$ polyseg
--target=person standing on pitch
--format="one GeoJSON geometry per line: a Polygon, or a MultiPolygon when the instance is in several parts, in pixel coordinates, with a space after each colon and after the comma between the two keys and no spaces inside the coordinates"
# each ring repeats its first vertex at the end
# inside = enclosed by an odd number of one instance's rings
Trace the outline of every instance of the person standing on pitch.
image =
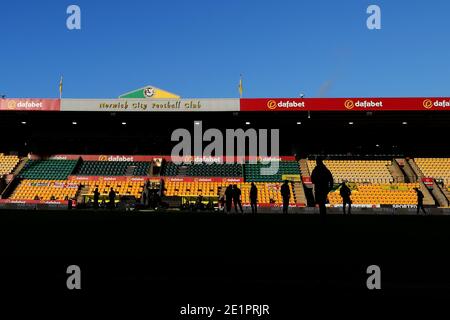
{"type": "Polygon", "coordinates": [[[284,184],[281,187],[281,195],[283,199],[283,214],[287,214],[288,212],[290,198],[291,194],[290,193],[290,189],[288,180],[285,180],[284,184]]]}
{"type": "Polygon", "coordinates": [[[316,166],[313,170],[311,176],[311,180],[314,185],[315,191],[315,198],[316,202],[319,206],[320,215],[325,216],[326,214],[326,203],[328,194],[331,190],[334,183],[332,175],[328,168],[324,165],[323,160],[320,156],[316,160],[316,166]]]}
{"type": "Polygon", "coordinates": [[[100,194],[98,190],[98,188],[96,188],[94,192],[94,208],[97,209],[99,208],[99,198],[100,194]]]}
{"type": "Polygon", "coordinates": [[[110,203],[109,204],[111,209],[115,208],[115,201],[116,193],[112,187],[111,188],[109,194],[109,199],[110,203]]]}
{"type": "Polygon", "coordinates": [[[230,213],[232,204],[233,196],[233,191],[231,183],[226,189],[225,192],[225,200],[226,212],[229,213],[230,213]]]}
{"type": "Polygon", "coordinates": [[[428,214],[427,213],[424,208],[423,204],[423,200],[424,196],[422,192],[419,188],[414,188],[414,189],[417,194],[417,214],[419,214],[420,208],[424,214],[428,214]]]}
{"type": "Polygon", "coordinates": [[[233,199],[234,207],[237,214],[238,212],[238,205],[242,214],[243,212],[243,210],[241,202],[241,191],[236,184],[234,185],[233,186],[233,199]]]}
{"type": "Polygon", "coordinates": [[[351,206],[352,202],[350,197],[351,195],[351,191],[349,187],[347,186],[345,181],[344,180],[340,189],[340,194],[342,198],[343,202],[343,210],[344,216],[346,213],[346,206],[348,203],[348,214],[351,214],[351,206]]]}
{"type": "Polygon", "coordinates": [[[257,195],[258,193],[257,188],[254,182],[252,182],[251,185],[250,192],[249,197],[250,195],[250,201],[252,213],[255,214],[257,213],[257,195]]]}

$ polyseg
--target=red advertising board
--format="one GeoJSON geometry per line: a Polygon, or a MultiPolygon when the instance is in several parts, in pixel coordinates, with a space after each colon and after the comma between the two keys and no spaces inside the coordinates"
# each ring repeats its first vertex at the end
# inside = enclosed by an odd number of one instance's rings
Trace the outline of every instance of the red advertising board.
{"type": "Polygon", "coordinates": [[[0,110],[3,111],[60,111],[60,99],[24,99],[18,98],[16,99],[0,99],[0,110]]]}
{"type": "Polygon", "coordinates": [[[117,182],[139,182],[154,181],[158,182],[161,180],[158,178],[152,178],[141,176],[79,176],[73,175],[68,177],[69,182],[70,181],[76,181],[80,182],[85,181],[101,181],[106,182],[110,181],[117,182]]]}
{"type": "Polygon", "coordinates": [[[334,111],[415,111],[438,110],[450,110],[450,97],[418,98],[271,98],[249,99],[240,99],[240,111],[334,111]]]}
{"type": "MultiPolygon", "coordinates": [[[[265,208],[281,208],[282,206],[282,204],[260,203],[258,203],[258,207],[265,208]]],[[[302,203],[290,203],[289,206],[291,207],[302,208],[306,207],[306,204],[302,203]]],[[[243,206],[250,206],[250,203],[243,203],[243,206]]]]}
{"type": "MultiPolygon", "coordinates": [[[[51,159],[52,160],[76,160],[80,158],[86,161],[96,161],[129,162],[134,162],[138,161],[145,162],[150,162],[157,159],[163,159],[167,161],[191,162],[218,163],[223,163],[227,160],[234,163],[238,160],[236,156],[228,157],[195,157],[191,156],[177,157],[172,157],[169,155],[100,155],[81,155],[59,154],[44,156],[29,154],[28,157],[31,160],[51,159]]],[[[262,161],[295,161],[295,156],[263,157],[244,156],[245,161],[255,160],[262,161]]]]}
{"type": "Polygon", "coordinates": [[[307,176],[302,176],[302,180],[304,184],[308,184],[308,185],[312,184],[311,177],[307,176]]]}
{"type": "Polygon", "coordinates": [[[202,157],[194,156],[172,157],[170,156],[162,157],[168,161],[188,162],[207,163],[233,163],[253,161],[266,162],[292,161],[295,161],[295,156],[265,156],[267,157],[261,156],[247,156],[239,157],[232,155],[234,156],[222,156],[202,157]]]}
{"type": "Polygon", "coordinates": [[[241,183],[245,180],[241,177],[180,177],[176,176],[178,177],[164,177],[165,181],[168,182],[210,182],[229,183],[241,183]]]}
{"type": "Polygon", "coordinates": [[[424,177],[423,179],[422,177],[422,182],[424,183],[427,188],[433,188],[433,184],[434,182],[433,178],[429,177],[424,177]]]}
{"type": "MultiPolygon", "coordinates": [[[[4,199],[0,199],[0,204],[38,204],[55,205],[59,205],[61,204],[68,205],[68,201],[66,200],[52,200],[48,201],[42,200],[20,200],[4,199]]],[[[72,203],[75,204],[75,202],[72,203]]]]}

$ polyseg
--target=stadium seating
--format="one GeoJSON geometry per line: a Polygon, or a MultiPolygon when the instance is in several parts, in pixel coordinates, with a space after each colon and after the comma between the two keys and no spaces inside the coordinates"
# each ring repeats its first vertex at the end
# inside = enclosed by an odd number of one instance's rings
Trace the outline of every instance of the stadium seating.
{"type": "Polygon", "coordinates": [[[186,163],[179,165],[172,162],[168,162],[163,166],[162,173],[163,176],[186,176],[209,177],[242,177],[242,165],[234,163],[227,164],[213,163],[209,164],[203,163],[186,163]]]}
{"type": "MultiPolygon", "coordinates": [[[[392,161],[378,160],[325,160],[324,163],[332,173],[335,183],[340,183],[344,181],[347,181],[359,183],[391,183],[395,181],[389,170],[389,167],[392,163],[392,161]]],[[[312,172],[317,162],[313,160],[308,160],[309,171],[312,172]]]]}
{"type": "Polygon", "coordinates": [[[283,180],[282,177],[284,175],[300,175],[300,171],[299,164],[295,161],[280,161],[279,164],[279,168],[277,174],[271,175],[261,175],[261,168],[270,168],[270,165],[266,164],[259,163],[255,164],[245,164],[244,166],[245,180],[249,182],[278,182],[283,180]]]}
{"type": "Polygon", "coordinates": [[[29,160],[19,174],[19,178],[30,179],[41,179],[62,180],[66,180],[69,175],[73,172],[76,166],[78,160],[29,160]]]}
{"type": "Polygon", "coordinates": [[[19,162],[20,161],[19,157],[11,155],[5,155],[2,153],[0,153],[0,176],[12,173],[12,172],[19,162]]]}
{"type": "MultiPolygon", "coordinates": [[[[357,184],[352,192],[351,197],[353,204],[365,204],[372,205],[376,204],[397,205],[413,205],[417,203],[417,196],[413,188],[419,187],[419,183],[399,183],[397,184],[357,184]]],[[[330,204],[335,205],[342,204],[342,199],[340,195],[339,189],[329,194],[329,200],[330,204]]]]}
{"type": "Polygon", "coordinates": [[[100,193],[100,197],[107,197],[110,191],[111,186],[116,193],[118,197],[126,195],[134,196],[139,200],[144,189],[145,182],[131,181],[74,181],[74,182],[82,185],[88,187],[88,189],[82,193],[93,196],[95,189],[98,188],[100,193]]]}
{"type": "Polygon", "coordinates": [[[40,200],[51,200],[52,196],[54,197],[54,200],[63,200],[67,197],[70,198],[74,198],[76,194],[78,188],[77,184],[71,181],[50,179],[40,179],[36,180],[24,179],[20,183],[16,188],[10,198],[14,200],[34,200],[37,195],[40,200]]]}
{"type": "Polygon", "coordinates": [[[129,175],[138,176],[143,176],[148,175],[150,164],[149,162],[133,162],[127,161],[123,162],[119,161],[83,161],[78,171],[77,170],[77,175],[96,176],[123,176],[127,175],[127,170],[130,169],[129,175]]]}
{"type": "MultiPolygon", "coordinates": [[[[223,190],[229,185],[227,183],[217,182],[167,182],[165,186],[167,190],[166,193],[167,196],[189,196],[196,197],[200,195],[207,197],[208,196],[216,197],[219,193],[219,187],[223,190]]],[[[258,202],[261,204],[269,204],[272,202],[276,204],[282,204],[280,189],[282,183],[278,182],[273,183],[255,183],[258,189],[258,202]]],[[[242,194],[242,203],[250,203],[249,195],[251,183],[236,183],[241,190],[242,194]]],[[[295,203],[294,195],[291,187],[291,204],[295,203]]]]}
{"type": "Polygon", "coordinates": [[[425,177],[431,177],[435,179],[442,179],[445,185],[450,185],[450,158],[416,158],[414,160],[417,165],[422,172],[425,177]]]}

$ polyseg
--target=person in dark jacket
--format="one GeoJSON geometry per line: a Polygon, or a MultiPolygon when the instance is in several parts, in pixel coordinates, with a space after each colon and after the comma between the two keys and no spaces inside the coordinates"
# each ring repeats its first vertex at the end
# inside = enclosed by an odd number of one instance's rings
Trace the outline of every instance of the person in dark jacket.
{"type": "Polygon", "coordinates": [[[252,182],[251,185],[250,192],[249,197],[250,195],[250,201],[252,213],[255,214],[257,213],[257,199],[258,191],[256,186],[254,182],[252,182]]]}
{"type": "Polygon", "coordinates": [[[424,196],[422,192],[419,188],[414,188],[414,189],[417,194],[417,214],[419,214],[420,208],[424,214],[428,214],[427,213],[424,208],[423,204],[423,200],[424,196]]]}
{"type": "Polygon", "coordinates": [[[109,199],[110,203],[109,204],[111,209],[115,208],[115,203],[116,193],[112,187],[111,188],[109,194],[109,199]]]}
{"type": "Polygon", "coordinates": [[[233,191],[231,183],[226,189],[225,192],[225,201],[226,211],[228,214],[231,210],[232,203],[233,197],[233,191]]]}
{"type": "Polygon", "coordinates": [[[284,184],[281,186],[281,190],[280,190],[283,201],[283,214],[287,214],[288,212],[289,205],[291,193],[290,194],[290,189],[288,180],[285,180],[284,184]]]}
{"type": "Polygon", "coordinates": [[[236,184],[234,185],[233,186],[233,191],[232,196],[233,194],[233,199],[234,207],[237,214],[238,212],[238,206],[239,208],[241,213],[243,213],[243,210],[241,200],[241,190],[236,184]]]}
{"type": "Polygon", "coordinates": [[[352,202],[350,197],[351,195],[351,189],[347,186],[345,181],[344,181],[340,189],[340,194],[342,198],[343,204],[343,210],[344,216],[346,213],[346,206],[348,203],[348,214],[351,214],[351,206],[352,202]]]}
{"type": "Polygon", "coordinates": [[[311,180],[314,185],[315,191],[315,201],[319,206],[320,215],[325,216],[326,214],[326,203],[328,194],[332,189],[334,184],[332,175],[328,168],[324,164],[322,158],[318,157],[316,160],[316,166],[313,170],[311,176],[311,180]]]}
{"type": "Polygon", "coordinates": [[[100,191],[99,193],[98,189],[97,187],[94,191],[94,208],[97,209],[99,208],[99,201],[100,191]]]}

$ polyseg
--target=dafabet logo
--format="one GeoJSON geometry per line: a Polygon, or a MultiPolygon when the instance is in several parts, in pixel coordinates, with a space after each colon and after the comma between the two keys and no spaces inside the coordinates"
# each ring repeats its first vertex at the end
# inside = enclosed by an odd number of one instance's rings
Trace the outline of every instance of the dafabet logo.
{"type": "Polygon", "coordinates": [[[277,105],[276,101],[274,100],[269,100],[267,104],[267,107],[271,110],[276,109],[277,105]]]}
{"type": "Polygon", "coordinates": [[[352,100],[349,99],[345,101],[344,105],[347,110],[351,110],[355,108],[359,109],[382,108],[383,106],[383,101],[379,100],[378,101],[368,100],[356,100],[356,102],[352,100]]]}
{"type": "Polygon", "coordinates": [[[305,101],[285,100],[278,100],[280,101],[273,100],[269,100],[267,103],[267,108],[271,110],[278,109],[290,109],[301,108],[305,108],[305,101]]]}
{"type": "Polygon", "coordinates": [[[7,107],[8,109],[12,110],[16,109],[16,101],[14,100],[12,100],[8,102],[7,107]]]}
{"type": "Polygon", "coordinates": [[[433,105],[433,102],[429,99],[427,99],[423,101],[423,107],[427,109],[431,109],[433,105]]]}
{"type": "Polygon", "coordinates": [[[427,99],[423,101],[423,107],[427,109],[431,109],[432,107],[439,108],[449,108],[450,106],[450,100],[443,99],[441,100],[433,100],[427,99]]]}
{"type": "Polygon", "coordinates": [[[351,100],[346,100],[344,104],[345,108],[349,110],[353,109],[354,107],[354,102],[351,100]]]}

